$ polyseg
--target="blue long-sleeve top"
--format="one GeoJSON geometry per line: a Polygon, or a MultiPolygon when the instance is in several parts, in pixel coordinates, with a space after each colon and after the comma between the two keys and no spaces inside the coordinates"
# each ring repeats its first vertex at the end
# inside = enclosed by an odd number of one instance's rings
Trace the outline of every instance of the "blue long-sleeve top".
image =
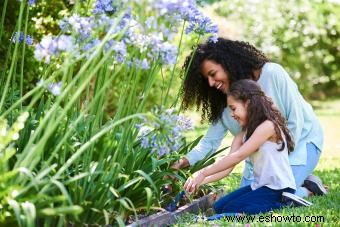
{"type": "MultiPolygon", "coordinates": [[[[295,144],[294,151],[289,156],[290,165],[305,165],[307,160],[307,154],[306,143],[313,142],[321,152],[323,144],[323,132],[320,124],[310,104],[305,101],[298,89],[296,84],[282,66],[276,63],[268,62],[262,68],[259,80],[257,82],[261,87],[265,94],[271,98],[288,122],[288,127],[293,137],[295,144]]],[[[230,114],[230,108],[225,108],[221,118],[217,123],[210,125],[210,126],[206,134],[201,140],[186,156],[191,166],[198,161],[203,159],[210,151],[215,152],[220,145],[222,140],[226,134],[228,130],[235,136],[241,131],[241,129],[237,121],[232,118],[230,114]]],[[[244,176],[251,175],[251,167],[246,166],[244,176]]]]}

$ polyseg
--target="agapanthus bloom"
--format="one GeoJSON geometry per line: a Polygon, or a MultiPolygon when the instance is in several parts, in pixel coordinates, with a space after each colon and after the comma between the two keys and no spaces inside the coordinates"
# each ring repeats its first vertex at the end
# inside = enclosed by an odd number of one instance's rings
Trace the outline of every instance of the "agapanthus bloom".
{"type": "Polygon", "coordinates": [[[52,93],[53,95],[57,96],[61,94],[62,82],[60,81],[56,83],[51,83],[47,84],[43,79],[40,79],[37,83],[36,85],[39,87],[45,88],[46,89],[52,93]]]}
{"type": "Polygon", "coordinates": [[[33,40],[31,36],[30,35],[26,35],[26,39],[23,32],[16,32],[12,35],[11,40],[14,43],[18,42],[19,43],[23,43],[25,40],[27,45],[31,45],[33,44],[33,40]]]}
{"type": "Polygon", "coordinates": [[[115,9],[113,5],[113,0],[96,0],[94,10],[93,8],[93,13],[96,14],[100,14],[108,12],[111,13],[115,12],[115,9]]]}
{"type": "Polygon", "coordinates": [[[59,36],[61,37],[44,36],[40,43],[35,46],[35,48],[34,55],[36,59],[40,61],[44,61],[45,63],[49,63],[51,58],[52,57],[66,51],[70,52],[74,49],[74,45],[71,36],[63,35],[59,36]]]}
{"type": "Polygon", "coordinates": [[[35,58],[40,61],[44,61],[45,63],[49,63],[51,58],[55,53],[57,49],[57,46],[55,42],[54,41],[52,36],[44,36],[40,43],[36,45],[34,53],[35,58]]]}
{"type": "Polygon", "coordinates": [[[182,115],[177,115],[175,109],[169,109],[165,110],[156,110],[155,113],[158,117],[159,121],[155,122],[151,122],[146,120],[141,124],[135,126],[139,131],[139,137],[140,145],[143,149],[147,149],[153,154],[157,154],[158,157],[161,157],[171,152],[179,149],[183,144],[184,139],[183,132],[187,131],[193,128],[193,125],[190,119],[182,115]]]}
{"type": "Polygon", "coordinates": [[[149,65],[148,60],[144,58],[143,60],[135,59],[135,64],[137,68],[141,68],[141,69],[145,70],[149,69],[150,66],[149,65]]]}
{"type": "Polygon", "coordinates": [[[47,89],[54,95],[57,96],[61,94],[62,81],[61,83],[61,81],[57,83],[52,83],[48,85],[47,89]]]}
{"type": "Polygon", "coordinates": [[[96,26],[94,22],[94,18],[92,17],[83,17],[76,14],[72,14],[74,15],[65,18],[59,22],[59,26],[64,32],[71,33],[75,34],[75,36],[79,36],[80,40],[81,41],[90,37],[93,30],[96,26]]]}
{"type": "Polygon", "coordinates": [[[199,10],[198,11],[197,5],[195,0],[160,0],[154,2],[153,5],[158,10],[161,15],[170,14],[180,18],[188,22],[186,29],[186,34],[194,32],[201,34],[211,34],[210,40],[216,41],[217,34],[218,28],[214,23],[199,10]]]}

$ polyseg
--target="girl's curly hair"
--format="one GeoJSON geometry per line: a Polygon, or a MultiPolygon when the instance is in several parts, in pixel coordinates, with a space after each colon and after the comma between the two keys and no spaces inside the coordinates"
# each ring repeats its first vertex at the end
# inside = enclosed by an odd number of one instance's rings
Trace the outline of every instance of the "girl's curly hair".
{"type": "Polygon", "coordinates": [[[294,150],[294,142],[288,128],[287,120],[283,116],[280,111],[276,108],[271,98],[270,98],[262,91],[260,87],[254,80],[244,79],[237,82],[231,85],[230,89],[227,95],[232,97],[244,103],[248,102],[247,109],[247,115],[246,124],[243,128],[244,131],[246,131],[246,140],[250,138],[250,137],[258,126],[266,120],[269,120],[274,123],[274,129],[279,142],[283,144],[279,150],[280,151],[284,150],[285,145],[282,133],[284,134],[289,152],[294,150]]]}
{"type": "Polygon", "coordinates": [[[225,94],[215,88],[209,86],[208,80],[201,74],[201,65],[204,60],[211,60],[221,65],[228,74],[230,84],[241,79],[254,79],[254,70],[262,68],[265,63],[269,61],[267,57],[259,50],[248,43],[240,41],[234,41],[222,38],[218,38],[216,43],[209,41],[197,46],[186,59],[181,71],[184,73],[184,80],[181,89],[182,102],[181,106],[184,110],[196,104],[198,111],[202,106],[202,120],[208,118],[209,122],[214,123],[218,121],[221,117],[224,109],[227,106],[225,94]]]}

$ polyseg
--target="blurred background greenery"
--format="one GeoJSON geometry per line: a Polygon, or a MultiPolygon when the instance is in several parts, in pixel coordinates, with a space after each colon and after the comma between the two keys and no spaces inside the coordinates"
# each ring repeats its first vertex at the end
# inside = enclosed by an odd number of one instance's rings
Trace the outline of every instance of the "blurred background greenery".
{"type": "MultiPolygon", "coordinates": [[[[262,50],[275,62],[282,64],[297,83],[305,98],[321,100],[331,97],[340,97],[340,41],[339,37],[340,27],[340,11],[339,0],[289,0],[285,1],[275,0],[270,1],[250,0],[220,1],[214,0],[198,1],[205,11],[219,26],[219,35],[227,38],[243,40],[249,42],[262,50]]],[[[53,1],[37,1],[37,5],[30,10],[31,23],[28,28],[28,34],[31,34],[36,42],[44,35],[50,34],[57,35],[59,31],[58,20],[72,13],[73,5],[71,0],[55,0],[53,1]]],[[[0,43],[0,65],[3,70],[6,51],[16,25],[16,19],[19,9],[19,2],[8,4],[4,27],[5,32],[0,43]]],[[[25,74],[24,89],[29,90],[35,86],[39,69],[36,65],[33,57],[25,57],[25,74]]],[[[166,84],[158,84],[149,100],[153,102],[157,102],[166,84]]],[[[176,97],[181,80],[179,76],[179,68],[178,66],[174,85],[170,90],[171,97],[176,97]]],[[[32,49],[27,49],[28,55],[33,56],[32,49]]],[[[110,93],[113,98],[118,94],[110,93]]],[[[185,45],[191,45],[189,41],[185,45]]],[[[112,102],[111,108],[115,108],[112,102]]],[[[183,52],[182,57],[187,54],[183,52]]],[[[180,59],[179,64],[184,61],[180,59]]]]}

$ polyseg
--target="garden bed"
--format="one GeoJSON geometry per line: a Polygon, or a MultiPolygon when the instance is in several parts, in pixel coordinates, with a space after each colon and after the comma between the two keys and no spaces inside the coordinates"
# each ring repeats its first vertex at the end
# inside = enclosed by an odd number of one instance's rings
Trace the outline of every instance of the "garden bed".
{"type": "Polygon", "coordinates": [[[215,202],[218,197],[222,194],[223,190],[220,190],[216,192],[212,192],[200,198],[194,200],[190,203],[178,208],[177,210],[173,212],[163,211],[157,213],[146,217],[135,222],[134,222],[127,226],[131,227],[142,226],[140,227],[155,226],[168,226],[168,225],[176,222],[177,218],[185,213],[194,213],[203,212],[209,208],[211,208],[213,203],[215,202]]]}

